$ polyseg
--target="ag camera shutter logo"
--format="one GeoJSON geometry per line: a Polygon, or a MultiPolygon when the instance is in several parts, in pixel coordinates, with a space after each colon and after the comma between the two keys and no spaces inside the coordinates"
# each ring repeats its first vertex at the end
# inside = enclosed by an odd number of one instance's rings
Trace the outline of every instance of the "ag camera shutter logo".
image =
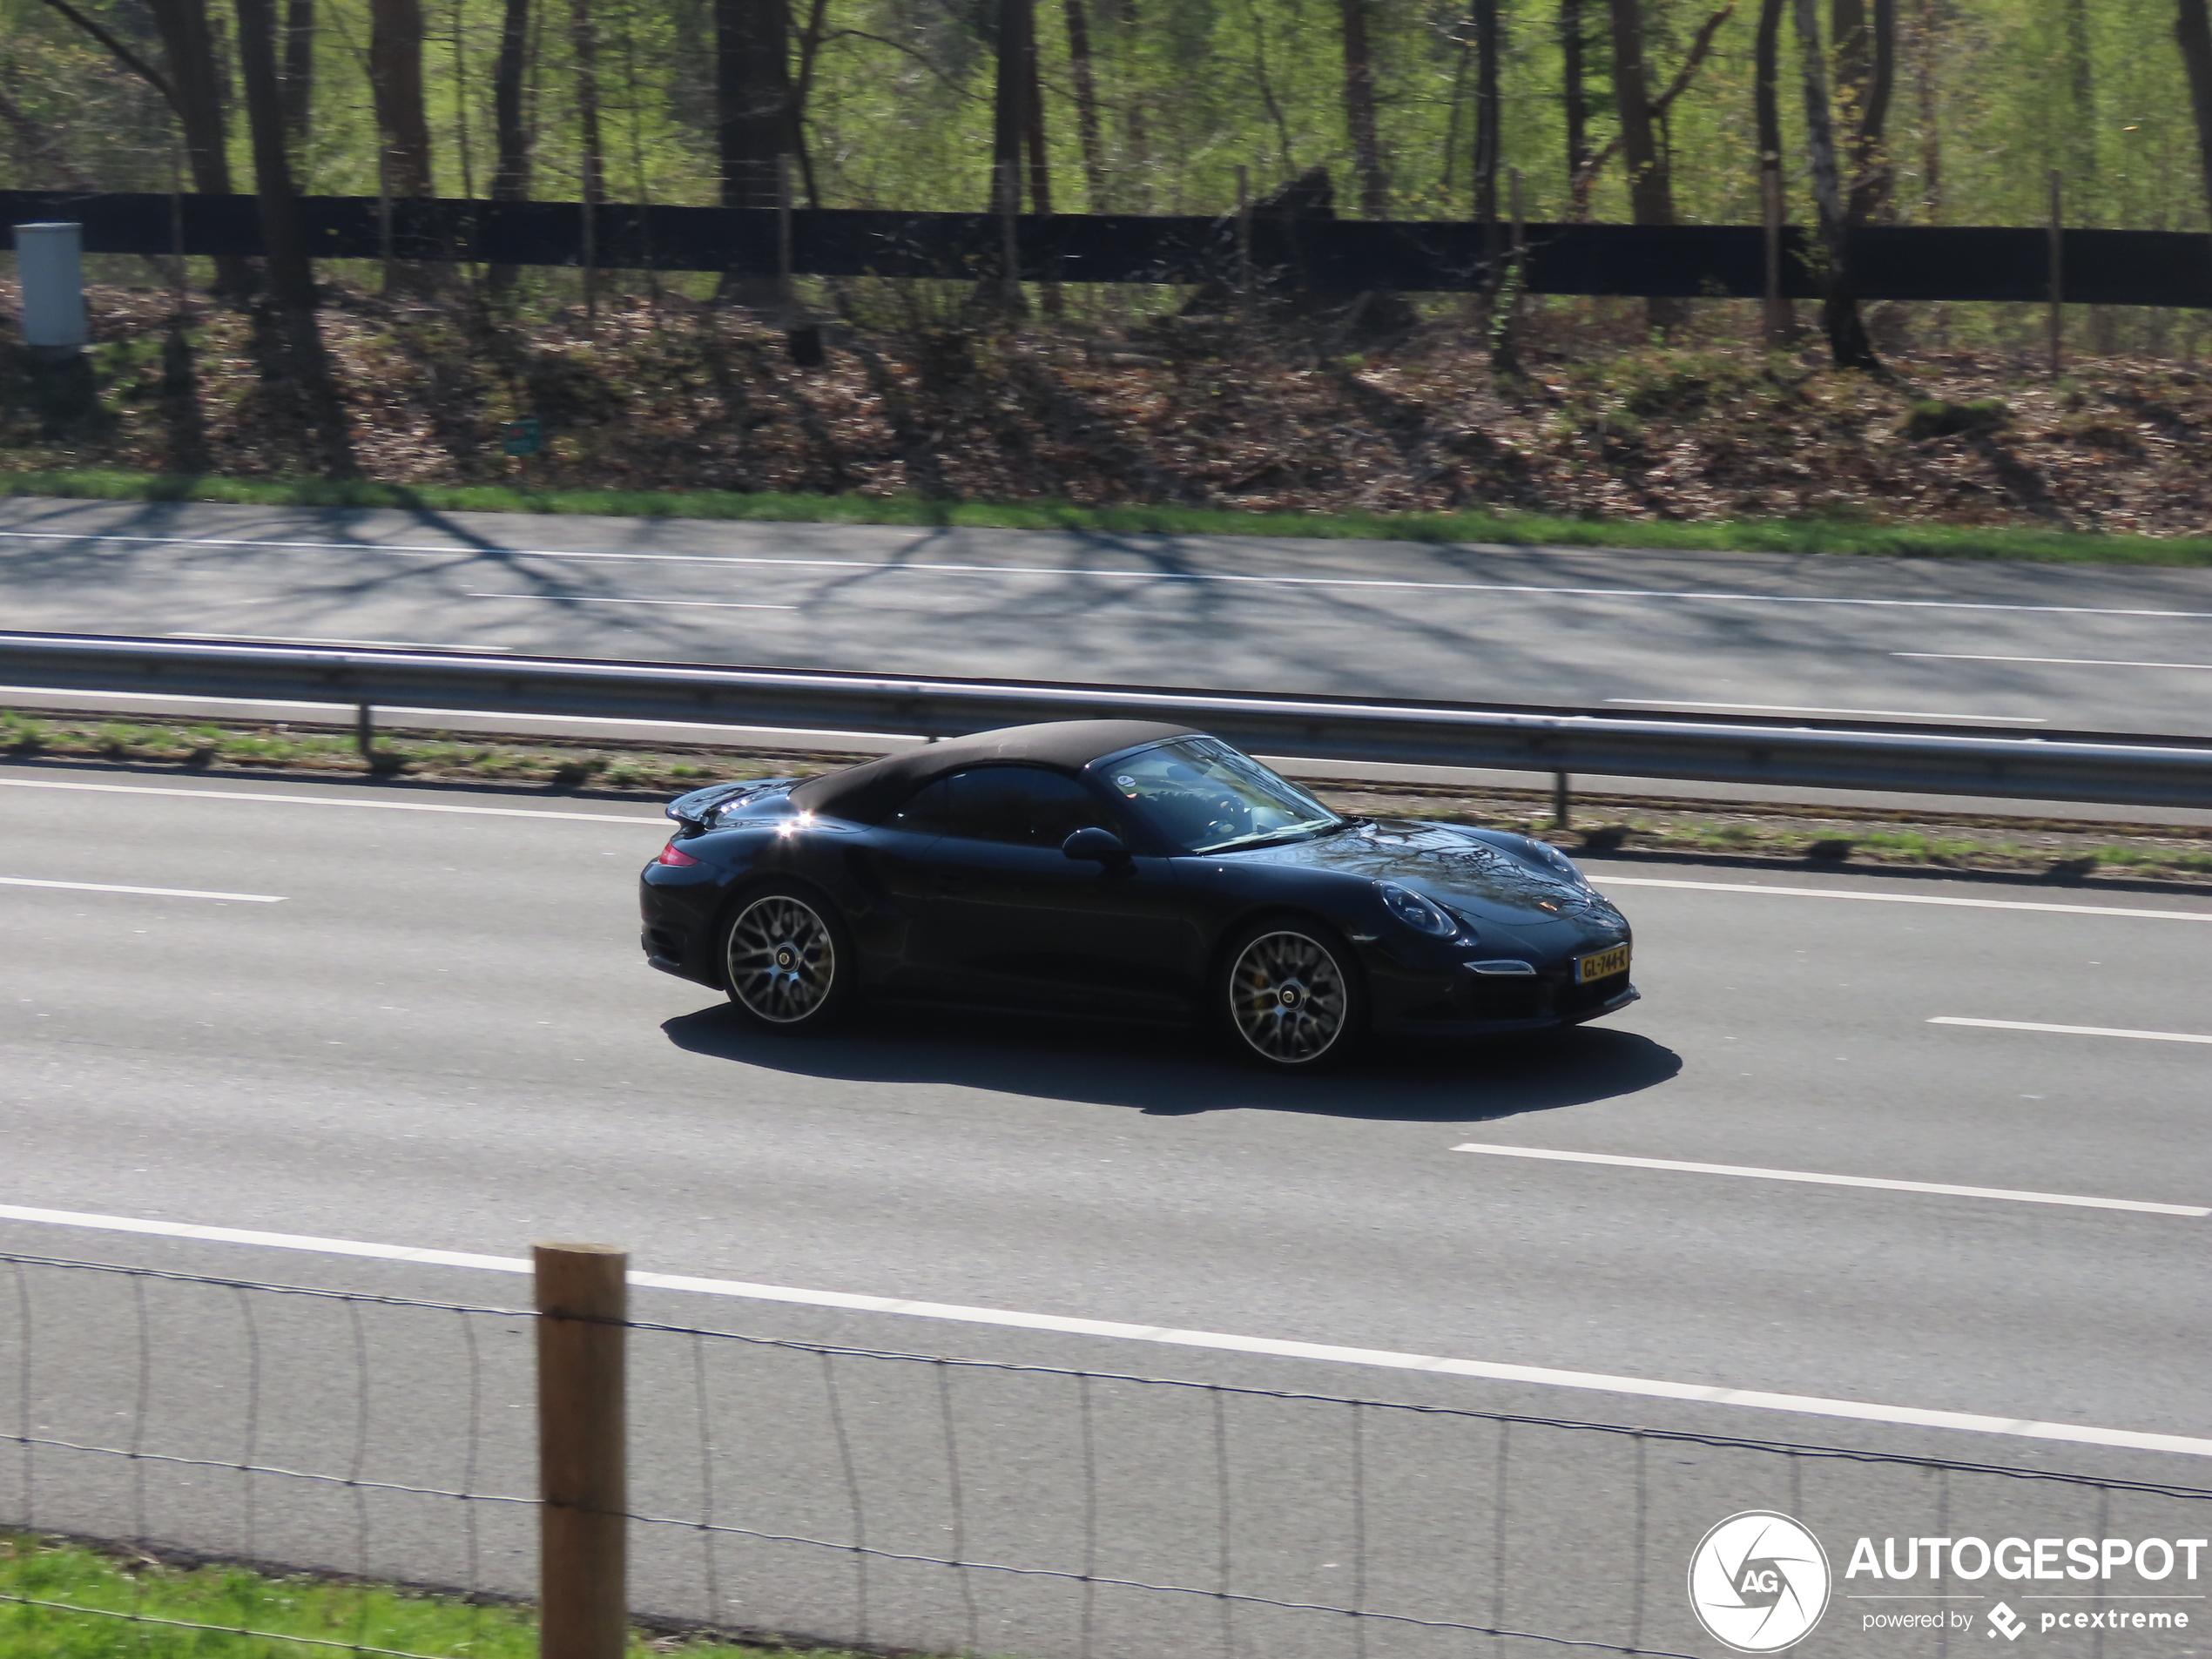
{"type": "Polygon", "coordinates": [[[1765,1654],[1785,1649],[1812,1632],[1831,1599],[1831,1569],[1817,1538],[1794,1519],[1775,1512],[1749,1511],[1730,1517],[1709,1530],[1692,1554],[1689,1575],[1689,1599],[1700,1622],[1712,1637],[1739,1652],[1765,1654]]]}

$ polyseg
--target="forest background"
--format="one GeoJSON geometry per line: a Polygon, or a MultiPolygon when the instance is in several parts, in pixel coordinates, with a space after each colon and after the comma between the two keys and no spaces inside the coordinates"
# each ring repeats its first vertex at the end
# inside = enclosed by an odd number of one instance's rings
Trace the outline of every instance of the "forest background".
{"type": "MultiPolygon", "coordinates": [[[[1393,219],[1489,218],[1510,169],[1529,219],[1757,224],[1770,143],[1791,219],[1813,222],[1823,148],[1808,115],[1832,118],[1846,212],[1859,223],[2039,224],[2057,170],[2072,226],[2202,231],[2212,184],[2212,44],[2202,0],[0,0],[0,184],[20,188],[250,191],[277,164],[297,192],[766,205],[784,152],[801,205],[935,210],[1003,206],[1009,179],[1029,211],[1222,213],[1235,206],[1240,168],[1258,196],[1325,168],[1341,213],[1393,219]],[[1757,84],[1762,17],[1773,36],[1774,96],[1763,114],[1757,84]],[[255,146],[256,46],[275,150],[255,146]],[[1821,39],[1817,112],[1801,46],[1808,23],[1821,39]]],[[[305,411],[320,450],[233,428],[276,395],[233,386],[182,439],[134,419],[126,366],[109,376],[104,433],[0,407],[0,447],[16,466],[137,459],[264,471],[308,463],[452,477],[489,475],[489,442],[501,418],[540,409],[565,437],[554,460],[597,455],[625,482],[653,471],[590,435],[652,390],[658,370],[625,360],[621,312],[568,339],[574,273],[489,273],[505,306],[493,317],[475,273],[463,297],[435,271],[354,272],[354,314],[388,300],[374,327],[281,326],[334,295],[287,279],[273,258],[253,318],[195,314],[189,342],[278,353],[308,388],[337,353],[336,405],[305,411]],[[399,410],[442,303],[479,361],[464,433],[429,407],[399,410]],[[370,339],[413,342],[413,365],[381,372],[362,357],[370,339]]],[[[1649,510],[1637,493],[1532,484],[1529,462],[1563,409],[1579,431],[1594,409],[1601,470],[1664,445],[1635,418],[1713,402],[1730,374],[1779,374],[1773,362],[1677,371],[1650,354],[1773,342],[1738,306],[1702,301],[1673,315],[1615,302],[1549,300],[1525,308],[1533,358],[1629,357],[1629,379],[1704,388],[1687,396],[1535,377],[1521,393],[1548,406],[1522,435],[1490,408],[1494,449],[1428,489],[1418,467],[1366,505],[1447,505],[1506,496],[1563,510],[1649,510]]],[[[849,388],[897,463],[797,462],[760,434],[754,462],[674,465],[669,483],[1216,499],[1224,487],[1198,467],[1053,468],[1034,436],[985,481],[920,467],[885,388],[1007,374],[968,340],[974,320],[948,299],[813,293],[853,325],[955,343],[949,355],[899,343],[849,388]]],[[[1959,386],[1912,385],[1960,408],[2015,371],[2037,325],[2013,307],[1888,306],[1874,320],[1885,354],[1980,350],[1959,386]]],[[[664,331],[671,307],[721,334],[779,319],[729,282],[618,276],[664,331]]],[[[1467,448],[1495,320],[1458,302],[1426,304],[1427,356],[1456,343],[1459,410],[1433,426],[1467,448]]],[[[2194,357],[2202,315],[2104,310],[2088,319],[2088,347],[2107,358],[2194,357]]],[[[1224,461],[1252,505],[1322,505],[1351,462],[1224,461]]],[[[1155,326],[1185,294],[1053,294],[1061,328],[1155,326]]],[[[1851,489],[1759,495],[1721,487],[1660,512],[1828,510],[1851,489]]],[[[1999,482],[2001,509],[2080,516],[2047,490],[1999,482]]],[[[2004,411],[1933,435],[1972,447],[2017,421],[2019,395],[2004,411]]],[[[118,297],[111,330],[141,333],[158,307],[118,297]]],[[[695,427],[746,418],[725,407],[667,411],[695,427]]],[[[194,392],[212,395],[225,355],[202,349],[194,392]]],[[[1131,334],[1130,369],[1177,351],[1131,334]]],[[[1887,408],[1897,397],[1844,385],[1821,394],[1887,408]]],[[[257,278],[231,272],[233,300],[257,278]]]]}

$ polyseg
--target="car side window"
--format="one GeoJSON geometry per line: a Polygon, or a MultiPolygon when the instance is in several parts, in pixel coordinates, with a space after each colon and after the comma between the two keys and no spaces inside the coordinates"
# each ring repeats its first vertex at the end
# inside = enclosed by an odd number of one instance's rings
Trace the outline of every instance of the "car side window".
{"type": "Polygon", "coordinates": [[[916,793],[893,814],[887,826],[915,833],[938,835],[962,833],[953,827],[955,817],[953,796],[957,775],[937,779],[916,793]]]}
{"type": "Polygon", "coordinates": [[[1056,848],[1076,829],[1091,826],[1112,828],[1110,811],[1078,782],[1061,774],[1029,765],[978,767],[942,779],[923,789],[893,817],[892,826],[920,833],[1005,844],[1056,848]]]}

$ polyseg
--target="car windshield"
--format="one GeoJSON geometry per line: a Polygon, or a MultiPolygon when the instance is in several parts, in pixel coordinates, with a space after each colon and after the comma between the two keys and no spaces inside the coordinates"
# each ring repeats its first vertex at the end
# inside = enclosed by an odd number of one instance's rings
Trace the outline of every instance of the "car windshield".
{"type": "Polygon", "coordinates": [[[1332,829],[1345,821],[1301,789],[1217,739],[1196,736],[1157,745],[1108,762],[1103,768],[1114,786],[1150,825],[1171,840],[1197,853],[1211,853],[1332,829]]]}

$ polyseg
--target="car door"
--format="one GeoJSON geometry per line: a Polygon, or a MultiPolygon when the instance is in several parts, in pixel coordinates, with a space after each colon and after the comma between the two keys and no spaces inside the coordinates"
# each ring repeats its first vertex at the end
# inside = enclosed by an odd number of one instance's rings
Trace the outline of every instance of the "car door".
{"type": "Polygon", "coordinates": [[[942,993],[966,1001],[1120,1015],[1180,1013],[1194,994],[1202,948],[1200,928],[1168,859],[1138,852],[1109,864],[1068,859],[1061,845],[1078,827],[1102,826],[1129,840],[1132,833],[1114,804],[1076,778],[1032,765],[1008,764],[974,768],[940,781],[951,788],[941,833],[923,855],[932,891],[926,910],[926,954],[942,993]]]}

